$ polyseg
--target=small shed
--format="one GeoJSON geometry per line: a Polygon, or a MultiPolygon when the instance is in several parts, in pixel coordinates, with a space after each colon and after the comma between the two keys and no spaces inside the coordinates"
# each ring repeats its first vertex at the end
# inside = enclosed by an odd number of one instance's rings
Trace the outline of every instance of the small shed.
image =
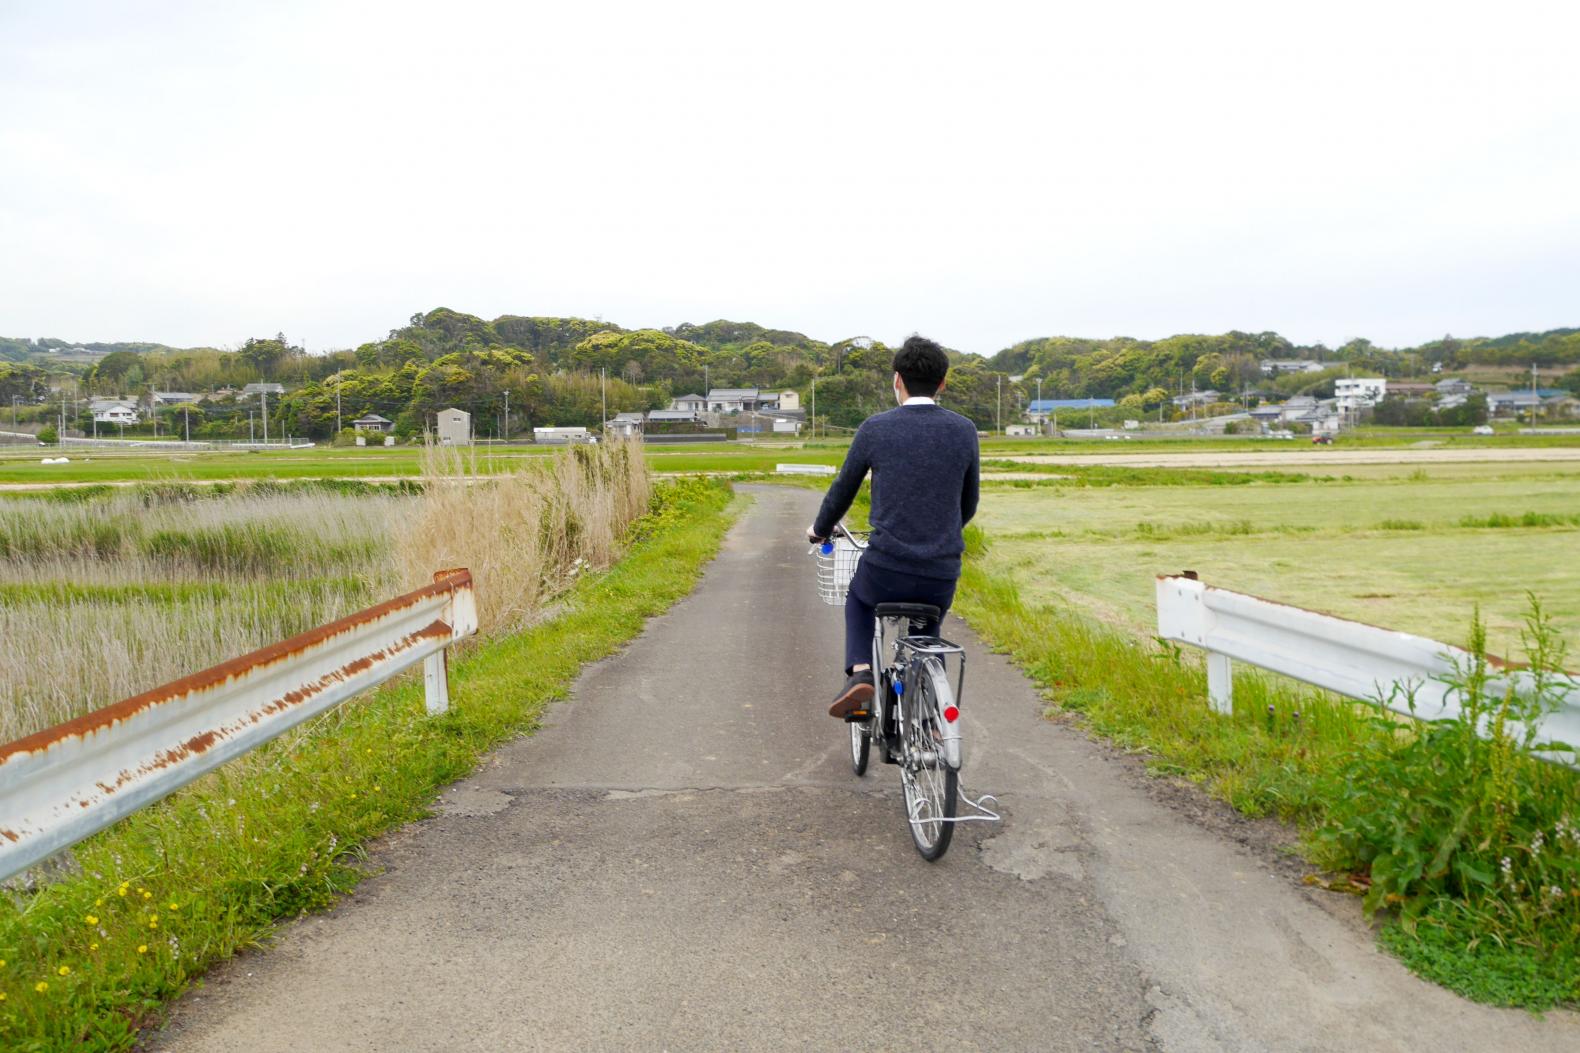
{"type": "Polygon", "coordinates": [[[437,413],[437,421],[438,445],[445,446],[470,445],[472,440],[471,413],[453,407],[437,413]]]}

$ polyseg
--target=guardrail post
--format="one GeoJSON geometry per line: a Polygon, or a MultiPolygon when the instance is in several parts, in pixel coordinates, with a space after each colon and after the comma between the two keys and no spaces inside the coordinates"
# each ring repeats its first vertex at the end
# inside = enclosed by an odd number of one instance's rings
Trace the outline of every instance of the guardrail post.
{"type": "Polygon", "coordinates": [[[1233,699],[1232,662],[1229,656],[1215,652],[1208,652],[1206,658],[1209,702],[1213,711],[1225,715],[1233,715],[1233,699]]]}
{"type": "Polygon", "coordinates": [[[426,703],[426,710],[429,715],[437,715],[446,712],[449,704],[447,666],[447,650],[441,650],[425,658],[424,663],[424,672],[426,703]]]}

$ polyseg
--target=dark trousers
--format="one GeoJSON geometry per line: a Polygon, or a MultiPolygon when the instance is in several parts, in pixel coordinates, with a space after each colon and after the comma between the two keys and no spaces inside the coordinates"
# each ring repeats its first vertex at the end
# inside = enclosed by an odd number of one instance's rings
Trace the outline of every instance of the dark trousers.
{"type": "MultiPolygon", "coordinates": [[[[955,592],[957,581],[911,575],[873,566],[865,557],[858,564],[850,586],[845,607],[846,635],[845,663],[846,671],[856,664],[870,664],[875,626],[874,608],[880,603],[905,602],[928,604],[947,612],[955,592]]],[[[938,635],[941,622],[932,622],[922,628],[922,635],[938,635]]]]}

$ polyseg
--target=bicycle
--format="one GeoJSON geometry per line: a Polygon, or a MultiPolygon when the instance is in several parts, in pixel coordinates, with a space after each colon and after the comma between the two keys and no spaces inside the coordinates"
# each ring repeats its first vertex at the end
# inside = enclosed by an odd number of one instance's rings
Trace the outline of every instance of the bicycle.
{"type": "MultiPolygon", "coordinates": [[[[957,822],[999,821],[1002,817],[986,806],[997,801],[991,794],[973,799],[960,790],[959,775],[963,763],[960,715],[965,667],[964,649],[942,637],[919,634],[928,622],[938,622],[942,613],[935,605],[895,602],[877,604],[872,659],[877,696],[869,718],[848,723],[852,769],[858,777],[866,775],[871,751],[899,768],[905,809],[913,844],[923,859],[933,863],[946,854],[957,822]],[[961,801],[974,811],[959,815],[961,801]]],[[[840,523],[835,536],[814,547],[820,597],[831,605],[842,606],[866,541],[840,523]]]]}

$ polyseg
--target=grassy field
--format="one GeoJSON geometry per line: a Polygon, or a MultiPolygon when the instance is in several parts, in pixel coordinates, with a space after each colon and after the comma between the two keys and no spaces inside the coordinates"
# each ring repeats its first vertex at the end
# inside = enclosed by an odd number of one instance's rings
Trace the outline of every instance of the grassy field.
{"type": "Polygon", "coordinates": [[[1339,477],[1291,473],[1282,481],[1261,480],[1238,485],[1207,484],[1207,473],[1160,470],[1112,473],[1119,481],[1093,486],[1080,474],[1042,483],[994,484],[986,492],[979,521],[993,541],[992,567],[1015,576],[1028,600],[1066,602],[1137,634],[1155,631],[1154,577],[1191,568],[1212,584],[1456,643],[1463,642],[1477,605],[1487,620],[1492,650],[1514,651],[1528,591],[1541,599],[1574,651],[1580,647],[1580,464],[1502,465],[1496,463],[1411,469],[1377,465],[1339,477]]]}
{"type": "MultiPolygon", "coordinates": [[[[46,486],[58,483],[90,483],[330,478],[397,479],[420,475],[420,448],[319,447],[292,451],[216,452],[80,449],[46,450],[36,447],[0,447],[0,484],[46,486]],[[41,457],[61,453],[72,458],[67,465],[43,465],[41,457]]],[[[1156,452],[1264,452],[1268,454],[1310,449],[1309,443],[1245,437],[1148,436],[1121,441],[1078,439],[985,437],[982,442],[983,457],[1037,454],[1085,456],[1156,452]]],[[[770,472],[783,461],[836,465],[842,461],[847,440],[836,437],[808,441],[795,448],[733,443],[701,446],[649,445],[646,454],[655,471],[662,473],[712,472],[729,473],[770,472]]],[[[1575,436],[1521,436],[1509,430],[1492,436],[1474,436],[1466,429],[1397,429],[1368,429],[1342,437],[1333,448],[1379,448],[1422,445],[1447,448],[1487,449],[1580,446],[1580,429],[1575,436]]],[[[477,450],[478,469],[486,474],[513,470],[525,460],[551,454],[556,447],[512,446],[477,450]]]]}
{"type": "Polygon", "coordinates": [[[518,471],[478,477],[460,454],[436,450],[423,464],[422,488],[341,480],[259,481],[213,487],[166,483],[0,496],[0,742],[17,738],[319,625],[425,583],[436,568],[467,566],[478,580],[479,613],[485,630],[514,628],[532,619],[572,574],[609,565],[626,528],[646,508],[650,484],[640,448],[618,445],[511,462],[518,471]]]}
{"type": "Polygon", "coordinates": [[[349,704],[119,823],[72,850],[77,865],[53,881],[0,899],[0,1045],[2,1049],[83,1053],[128,1050],[161,1017],[162,1007],[217,961],[265,942],[280,921],[328,906],[365,876],[365,844],[382,833],[428,814],[437,789],[471,771],[488,750],[535,727],[545,706],[564,695],[584,663],[604,657],[640,631],[644,622],[690,591],[702,565],[713,555],[737,505],[722,486],[693,479],[662,487],[651,510],[628,535],[627,556],[607,571],[578,575],[556,596],[555,617],[458,649],[451,665],[452,708],[437,719],[424,715],[422,677],[408,677],[349,704]]]}

